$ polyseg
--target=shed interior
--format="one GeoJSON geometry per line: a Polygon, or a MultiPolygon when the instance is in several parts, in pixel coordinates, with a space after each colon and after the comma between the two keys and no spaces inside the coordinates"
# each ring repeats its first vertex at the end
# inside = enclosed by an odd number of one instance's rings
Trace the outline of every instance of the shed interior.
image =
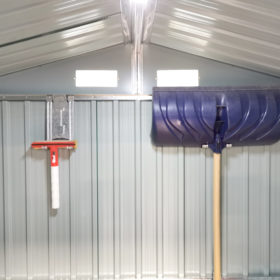
{"type": "MultiPolygon", "coordinates": [[[[280,2],[276,0],[87,0],[0,0],[0,280],[11,280],[166,279],[213,279],[212,234],[212,153],[209,149],[174,147],[157,147],[152,144],[150,136],[152,120],[152,90],[157,84],[157,70],[198,70],[200,87],[280,87],[280,2]],[[50,174],[47,151],[31,149],[31,142],[46,139],[47,99],[51,96],[72,96],[74,101],[73,128],[78,147],[75,151],[63,150],[59,151],[60,165],[60,209],[50,210],[50,174]],[[117,87],[76,87],[76,70],[117,70],[117,87]]],[[[222,278],[251,279],[280,279],[280,175],[280,142],[271,146],[249,147],[234,147],[224,150],[222,162],[222,278]]]]}

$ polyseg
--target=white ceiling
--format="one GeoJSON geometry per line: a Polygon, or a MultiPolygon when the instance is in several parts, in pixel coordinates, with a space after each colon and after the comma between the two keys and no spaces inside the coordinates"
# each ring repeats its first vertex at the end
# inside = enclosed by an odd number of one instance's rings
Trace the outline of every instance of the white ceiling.
{"type": "MultiPolygon", "coordinates": [[[[156,12],[152,16],[154,20],[149,37],[150,43],[156,44],[219,61],[274,75],[280,77],[280,0],[157,0],[156,12]]],[[[39,65],[123,43],[128,40],[123,35],[123,24],[119,0],[16,0],[12,1],[0,0],[0,75],[6,74],[39,65]]],[[[147,15],[151,18],[151,14],[147,10],[147,15]]]]}

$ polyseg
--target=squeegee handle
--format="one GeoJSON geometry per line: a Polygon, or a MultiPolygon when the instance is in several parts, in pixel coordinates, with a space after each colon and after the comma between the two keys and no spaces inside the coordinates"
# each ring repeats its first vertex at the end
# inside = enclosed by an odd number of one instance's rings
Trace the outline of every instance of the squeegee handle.
{"type": "Polygon", "coordinates": [[[51,171],[51,203],[52,209],[58,209],[59,207],[59,175],[58,156],[58,148],[56,147],[51,147],[50,149],[50,153],[51,171]]]}
{"type": "Polygon", "coordinates": [[[217,153],[214,153],[213,156],[213,229],[214,257],[214,280],[220,280],[221,278],[221,234],[220,211],[220,176],[221,154],[217,153]]]}

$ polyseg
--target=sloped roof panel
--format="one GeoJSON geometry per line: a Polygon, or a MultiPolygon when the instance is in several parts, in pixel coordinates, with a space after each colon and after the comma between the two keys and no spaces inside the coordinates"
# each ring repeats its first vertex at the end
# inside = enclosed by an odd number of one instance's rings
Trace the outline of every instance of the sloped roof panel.
{"type": "Polygon", "coordinates": [[[261,1],[246,0],[248,1],[234,0],[158,0],[158,4],[151,36],[151,42],[156,44],[205,57],[258,71],[280,76],[280,23],[279,19],[280,11],[280,3],[276,0],[261,1]]]}
{"type": "Polygon", "coordinates": [[[110,0],[78,0],[80,1],[72,0],[38,0],[28,0],[23,1],[1,1],[0,20],[0,45],[7,44],[28,38],[51,32],[57,31],[81,25],[87,23],[93,22],[108,16],[120,13],[120,9],[118,1],[110,0]]]}
{"type": "MultiPolygon", "coordinates": [[[[157,0],[157,7],[149,38],[149,42],[223,62],[274,75],[280,77],[280,2],[276,0],[173,0],[157,0]]],[[[0,20],[0,75],[43,64],[118,44],[124,42],[121,17],[120,1],[110,0],[23,0],[19,1],[1,1],[0,20]]]]}
{"type": "Polygon", "coordinates": [[[1,1],[0,20],[0,75],[6,74],[35,66],[70,57],[122,43],[123,41],[119,1],[110,0],[22,0],[20,1],[1,1]]]}
{"type": "Polygon", "coordinates": [[[120,15],[116,15],[103,20],[93,23],[74,28],[57,33],[51,34],[0,48],[0,75],[2,75],[24,69],[66,58],[82,54],[88,52],[119,44],[123,42],[123,38],[120,15]]]}

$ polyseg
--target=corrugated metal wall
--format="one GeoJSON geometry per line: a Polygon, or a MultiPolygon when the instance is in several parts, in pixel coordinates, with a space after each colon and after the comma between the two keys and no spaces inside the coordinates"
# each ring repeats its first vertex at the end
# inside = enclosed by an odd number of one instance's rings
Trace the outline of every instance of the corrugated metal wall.
{"type": "MultiPolygon", "coordinates": [[[[7,279],[110,279],[144,277],[170,277],[174,278],[211,277],[212,272],[211,217],[212,161],[211,152],[203,149],[179,148],[156,148],[151,145],[150,137],[151,115],[151,101],[75,101],[75,137],[78,141],[78,149],[74,152],[60,151],[61,208],[56,213],[49,211],[49,175],[47,151],[30,150],[31,141],[45,139],[45,102],[36,101],[2,101],[0,105],[0,251],[0,279],[7,279]]],[[[223,192],[222,196],[223,266],[223,276],[280,276],[280,178],[279,174],[280,160],[280,143],[270,147],[231,148],[223,153],[223,192]]]]}

